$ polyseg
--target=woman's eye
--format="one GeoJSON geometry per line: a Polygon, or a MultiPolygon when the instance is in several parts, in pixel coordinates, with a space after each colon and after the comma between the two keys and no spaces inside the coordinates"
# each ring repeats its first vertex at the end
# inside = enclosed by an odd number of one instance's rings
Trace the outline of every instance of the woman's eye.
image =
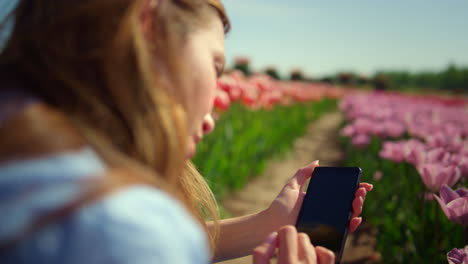
{"type": "Polygon", "coordinates": [[[215,73],[216,71],[217,78],[220,78],[222,75],[224,71],[225,64],[224,60],[225,61],[224,57],[215,56],[214,61],[215,73]]]}
{"type": "Polygon", "coordinates": [[[219,64],[215,64],[215,70],[217,78],[220,78],[222,74],[222,70],[220,65],[219,67],[219,64]]]}

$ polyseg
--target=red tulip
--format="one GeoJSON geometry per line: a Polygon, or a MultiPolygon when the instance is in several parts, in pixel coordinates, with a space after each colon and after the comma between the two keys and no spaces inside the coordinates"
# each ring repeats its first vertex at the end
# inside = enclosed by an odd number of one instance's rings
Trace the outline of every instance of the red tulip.
{"type": "Polygon", "coordinates": [[[214,106],[219,109],[224,111],[228,109],[230,105],[230,100],[229,96],[225,91],[217,89],[215,100],[214,102],[214,106]]]}

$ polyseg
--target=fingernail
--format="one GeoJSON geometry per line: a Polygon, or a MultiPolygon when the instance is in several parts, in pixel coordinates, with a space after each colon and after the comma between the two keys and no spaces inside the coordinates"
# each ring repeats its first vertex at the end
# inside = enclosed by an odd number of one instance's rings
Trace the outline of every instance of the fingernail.
{"type": "Polygon", "coordinates": [[[307,164],[303,166],[305,167],[310,167],[312,165],[318,166],[319,164],[319,160],[315,160],[315,161],[307,163],[307,164]]]}
{"type": "Polygon", "coordinates": [[[274,232],[270,234],[265,241],[266,242],[270,244],[274,242],[276,240],[278,233],[276,232],[274,232]]]}

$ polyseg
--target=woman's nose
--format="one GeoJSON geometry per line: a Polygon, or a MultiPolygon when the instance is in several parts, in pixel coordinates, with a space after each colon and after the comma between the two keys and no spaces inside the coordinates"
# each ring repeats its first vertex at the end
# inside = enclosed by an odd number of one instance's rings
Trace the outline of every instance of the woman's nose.
{"type": "Polygon", "coordinates": [[[213,118],[211,114],[211,113],[204,116],[202,127],[203,131],[203,135],[206,135],[210,133],[214,130],[215,126],[215,123],[213,118]]]}

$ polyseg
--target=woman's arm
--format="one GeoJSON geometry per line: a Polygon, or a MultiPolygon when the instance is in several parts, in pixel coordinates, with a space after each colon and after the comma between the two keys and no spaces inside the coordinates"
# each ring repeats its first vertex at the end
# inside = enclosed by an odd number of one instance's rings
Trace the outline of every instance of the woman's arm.
{"type": "MultiPolygon", "coordinates": [[[[281,227],[269,218],[267,209],[257,213],[244,216],[220,220],[220,235],[213,261],[215,262],[246,256],[252,253],[253,249],[264,241],[267,236],[281,227]]],[[[208,227],[212,229],[213,223],[208,221],[208,227]]]]}
{"type": "MultiPolygon", "coordinates": [[[[214,256],[214,261],[220,261],[245,256],[251,254],[254,248],[261,244],[268,235],[286,225],[295,225],[302,202],[306,193],[302,191],[305,183],[310,177],[315,167],[318,166],[318,162],[314,162],[297,171],[295,175],[288,181],[276,198],[267,209],[251,215],[221,220],[219,241],[214,256]]],[[[360,216],[365,198],[368,191],[372,190],[373,186],[367,183],[361,183],[359,188],[356,193],[353,203],[353,215],[349,225],[349,232],[353,232],[360,224],[362,220],[360,216]]],[[[208,227],[212,227],[212,223],[208,223],[208,227]]]]}

